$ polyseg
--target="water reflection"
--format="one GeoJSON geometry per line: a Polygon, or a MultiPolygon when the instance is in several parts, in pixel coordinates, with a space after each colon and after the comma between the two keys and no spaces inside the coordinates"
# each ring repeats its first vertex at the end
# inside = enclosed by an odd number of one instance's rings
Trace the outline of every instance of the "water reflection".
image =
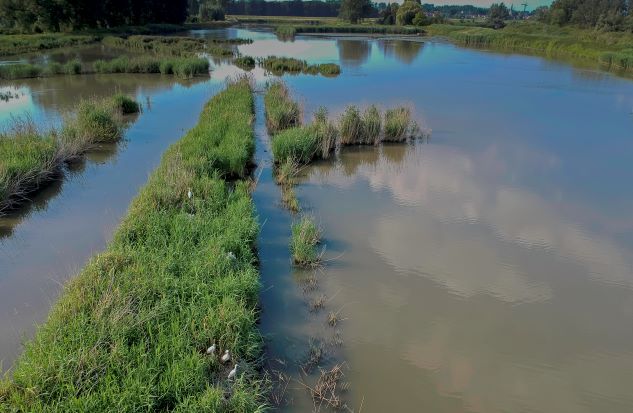
{"type": "Polygon", "coordinates": [[[331,251],[332,256],[343,252],[343,269],[332,268],[328,278],[337,303],[345,306],[350,321],[343,330],[352,372],[348,375],[358,404],[363,397],[367,411],[411,411],[490,412],[513,411],[561,412],[630,411],[633,406],[630,384],[633,379],[632,329],[622,327],[633,323],[633,264],[631,247],[618,241],[604,228],[596,228],[594,218],[599,210],[570,215],[566,199],[549,199],[530,187],[509,184],[496,172],[521,167],[530,170],[541,166],[542,160],[509,147],[483,147],[470,153],[447,145],[386,146],[380,153],[374,147],[343,153],[339,162],[321,163],[308,170],[307,184],[298,193],[323,222],[326,235],[344,240],[350,247],[344,251],[331,251]]]}
{"type": "Polygon", "coordinates": [[[378,47],[380,48],[386,58],[394,57],[404,64],[411,64],[420,53],[424,45],[422,41],[399,39],[395,39],[393,40],[382,40],[377,42],[378,47]]]}
{"type": "Polygon", "coordinates": [[[340,61],[343,66],[360,66],[367,62],[371,53],[371,43],[366,40],[352,39],[336,39],[336,45],[338,52],[340,61]]]}

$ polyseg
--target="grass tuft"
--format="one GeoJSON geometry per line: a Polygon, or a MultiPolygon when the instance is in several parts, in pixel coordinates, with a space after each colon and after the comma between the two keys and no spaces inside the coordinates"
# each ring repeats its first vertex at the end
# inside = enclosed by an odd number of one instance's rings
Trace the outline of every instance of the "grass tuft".
{"type": "Polygon", "coordinates": [[[300,105],[290,97],[290,93],[287,87],[283,82],[277,81],[268,84],[264,98],[266,118],[267,125],[269,133],[274,134],[286,129],[301,125],[301,117],[302,113],[300,105]]]}
{"type": "Polygon", "coordinates": [[[318,150],[318,143],[317,136],[312,127],[297,127],[285,130],[279,133],[272,138],[272,151],[275,162],[280,163],[288,162],[290,160],[299,164],[303,164],[307,163],[314,158],[318,150]]]}
{"type": "Polygon", "coordinates": [[[320,241],[321,231],[312,217],[302,216],[297,222],[293,223],[291,230],[291,235],[290,248],[294,264],[304,267],[311,267],[316,266],[320,263],[321,255],[318,251],[317,246],[320,241]]]}

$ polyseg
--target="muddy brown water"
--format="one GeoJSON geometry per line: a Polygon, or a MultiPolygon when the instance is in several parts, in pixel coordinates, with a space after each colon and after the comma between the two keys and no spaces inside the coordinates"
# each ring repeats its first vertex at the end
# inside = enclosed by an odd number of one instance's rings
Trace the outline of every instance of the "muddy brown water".
{"type": "MultiPolygon", "coordinates": [[[[633,251],[632,191],[633,83],[601,72],[537,58],[464,49],[433,39],[426,41],[354,37],[298,37],[292,42],[281,42],[268,32],[232,28],[218,31],[193,31],[192,36],[254,37],[255,43],[238,47],[242,53],[257,56],[288,55],[316,62],[339,62],[343,72],[340,77],[284,76],[309,116],[320,105],[326,105],[334,117],[348,104],[391,106],[404,103],[414,108],[419,123],[432,130],[431,139],[406,145],[346,149],[337,158],[305,168],[296,190],[305,212],[315,216],[323,228],[327,264],[318,275],[318,293],[328,296],[323,311],[311,313],[303,283],[310,274],[291,268],[287,245],[293,216],[280,207],[279,188],[273,183],[259,94],[256,124],[259,185],[253,194],[262,226],[258,244],[262,277],[262,331],[267,338],[268,369],[294,376],[282,397],[289,402],[281,411],[310,411],[313,403],[300,383],[300,366],[310,346],[320,339],[327,344],[322,367],[344,362],[345,379],[351,386],[343,396],[351,408],[365,412],[404,411],[457,412],[628,412],[633,410],[633,251]],[[324,321],[328,311],[338,311],[340,320],[334,329],[324,321]]],[[[0,358],[9,364],[19,352],[19,339],[33,333],[33,323],[43,320],[63,281],[77,272],[91,255],[103,248],[130,201],[167,146],[195,122],[199,110],[225,77],[240,72],[224,62],[214,62],[212,78],[181,86],[158,76],[154,86],[143,76],[116,76],[103,93],[119,84],[142,98],[149,94],[151,105],[128,130],[125,141],[70,171],[64,181],[42,193],[31,209],[4,222],[0,250],[0,358]]],[[[46,123],[83,93],[100,93],[98,76],[17,82],[25,96],[0,104],[2,120],[19,107],[46,123]]],[[[260,85],[268,79],[262,71],[253,71],[260,85]]]]}

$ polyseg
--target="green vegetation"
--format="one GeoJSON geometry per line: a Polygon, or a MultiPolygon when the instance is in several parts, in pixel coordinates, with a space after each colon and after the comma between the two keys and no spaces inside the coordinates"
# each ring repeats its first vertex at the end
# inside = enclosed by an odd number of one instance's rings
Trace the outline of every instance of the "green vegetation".
{"type": "Polygon", "coordinates": [[[243,44],[252,42],[252,40],[239,38],[233,39],[216,39],[209,41],[201,38],[177,36],[143,36],[137,35],[126,38],[110,36],[104,38],[102,43],[109,47],[119,48],[146,53],[150,53],[161,56],[171,56],[194,57],[199,53],[205,52],[212,56],[221,57],[233,57],[234,51],[225,46],[232,45],[243,44]]]}
{"type": "Polygon", "coordinates": [[[24,63],[1,65],[0,68],[0,79],[12,79],[31,78],[58,75],[74,75],[83,73],[84,71],[82,64],[77,58],[64,64],[54,62],[44,65],[24,63]]]}
{"type": "Polygon", "coordinates": [[[418,131],[418,126],[412,119],[410,109],[405,107],[397,107],[397,108],[386,110],[384,117],[384,132],[382,137],[382,141],[387,142],[403,142],[414,136],[418,131]]]}
{"type": "Polygon", "coordinates": [[[264,98],[267,128],[270,134],[273,135],[281,131],[301,124],[301,117],[302,113],[300,105],[291,98],[287,86],[282,82],[272,82],[267,87],[264,98]]]}
{"type": "Polygon", "coordinates": [[[301,164],[307,163],[314,158],[317,153],[318,147],[317,135],[314,132],[313,128],[305,126],[303,127],[295,127],[281,131],[273,137],[271,145],[274,158],[276,162],[285,162],[290,159],[301,164]]]}
{"type": "Polygon", "coordinates": [[[297,222],[293,223],[291,230],[292,231],[290,245],[293,261],[296,265],[306,267],[314,266],[318,265],[321,259],[321,254],[319,254],[317,246],[320,241],[321,236],[321,232],[319,228],[312,217],[302,216],[297,222]]]}
{"type": "Polygon", "coordinates": [[[155,57],[148,57],[130,58],[126,56],[122,56],[108,61],[104,60],[99,60],[94,63],[94,70],[98,73],[151,73],[172,74],[182,78],[190,78],[196,75],[208,74],[209,70],[209,63],[207,59],[195,57],[175,57],[171,58],[155,57]]]}
{"type": "Polygon", "coordinates": [[[444,36],[463,46],[522,52],[530,54],[544,55],[550,57],[579,59],[599,65],[604,68],[619,71],[633,71],[633,34],[608,32],[600,32],[569,26],[561,27],[534,22],[518,22],[509,24],[503,29],[495,30],[488,28],[453,25],[432,25],[428,27],[429,34],[444,36]]]}
{"type": "Polygon", "coordinates": [[[340,136],[340,141],[341,145],[352,145],[364,142],[363,123],[359,109],[354,104],[346,107],[345,111],[340,116],[338,125],[340,136]]]}
{"type": "Polygon", "coordinates": [[[252,70],[255,66],[256,62],[254,58],[250,56],[241,56],[234,59],[233,63],[238,67],[244,70],[248,71],[252,70]]]}
{"type": "Polygon", "coordinates": [[[304,60],[286,57],[269,56],[259,60],[260,65],[265,69],[276,75],[280,75],[287,73],[321,74],[325,76],[335,76],[340,74],[340,66],[334,63],[310,65],[304,60]]]}
{"type": "Polygon", "coordinates": [[[12,376],[0,383],[0,411],[89,411],[260,412],[265,410],[265,386],[257,370],[263,341],[256,327],[259,283],[254,244],[259,230],[247,181],[227,182],[223,178],[245,170],[254,145],[252,126],[253,97],[248,82],[241,81],[230,85],[205,106],[198,125],[166,151],[159,166],[131,205],[128,213],[105,252],[93,258],[82,272],[67,284],[61,297],[16,364],[12,376]],[[230,350],[231,366],[222,364],[218,357],[205,354],[205,349],[215,341],[219,352],[230,350]],[[230,382],[226,379],[233,362],[238,364],[237,377],[230,382]]]}
{"type": "Polygon", "coordinates": [[[11,129],[0,134],[0,212],[17,205],[26,200],[29,193],[37,189],[59,173],[63,164],[78,158],[97,143],[114,142],[120,138],[123,126],[120,115],[138,112],[139,106],[135,101],[124,95],[118,94],[113,98],[100,101],[83,101],[79,103],[74,115],[68,116],[61,130],[41,133],[29,119],[15,119],[11,129]]]}
{"type": "Polygon", "coordinates": [[[47,50],[56,48],[67,47],[75,47],[81,45],[93,43],[98,41],[99,37],[94,35],[76,35],[57,33],[52,33],[48,34],[33,34],[29,35],[13,34],[0,35],[0,56],[13,55],[47,50]]]}
{"type": "Polygon", "coordinates": [[[322,106],[317,109],[314,115],[312,126],[317,139],[318,144],[317,155],[324,159],[328,159],[331,153],[335,150],[339,133],[336,127],[328,118],[328,112],[326,107],[322,106]]]}
{"type": "Polygon", "coordinates": [[[387,34],[414,35],[424,33],[422,29],[418,27],[406,26],[395,26],[371,24],[335,24],[331,25],[285,25],[281,26],[280,32],[275,32],[285,37],[289,37],[298,34],[309,33],[324,34],[328,33],[349,34],[387,34]]]}

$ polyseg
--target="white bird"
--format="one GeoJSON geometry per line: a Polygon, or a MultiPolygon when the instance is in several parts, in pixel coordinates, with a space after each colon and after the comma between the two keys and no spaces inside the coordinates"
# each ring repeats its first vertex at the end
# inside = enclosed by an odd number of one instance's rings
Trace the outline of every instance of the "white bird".
{"type": "Polygon", "coordinates": [[[206,350],[206,354],[211,355],[215,355],[216,348],[216,344],[214,343],[206,350]]]}
{"type": "Polygon", "coordinates": [[[236,363],[235,366],[229,373],[228,376],[228,380],[231,380],[235,378],[237,372],[237,368],[238,366],[236,363]]]}
{"type": "Polygon", "coordinates": [[[221,360],[224,364],[225,363],[229,361],[230,361],[231,357],[228,349],[227,349],[221,358],[221,360]]]}
{"type": "Polygon", "coordinates": [[[187,195],[189,199],[191,199],[193,195],[192,191],[190,190],[192,189],[188,189],[188,191],[187,195]]]}
{"type": "Polygon", "coordinates": [[[227,257],[232,261],[234,261],[236,258],[235,254],[232,252],[228,252],[227,257]]]}

